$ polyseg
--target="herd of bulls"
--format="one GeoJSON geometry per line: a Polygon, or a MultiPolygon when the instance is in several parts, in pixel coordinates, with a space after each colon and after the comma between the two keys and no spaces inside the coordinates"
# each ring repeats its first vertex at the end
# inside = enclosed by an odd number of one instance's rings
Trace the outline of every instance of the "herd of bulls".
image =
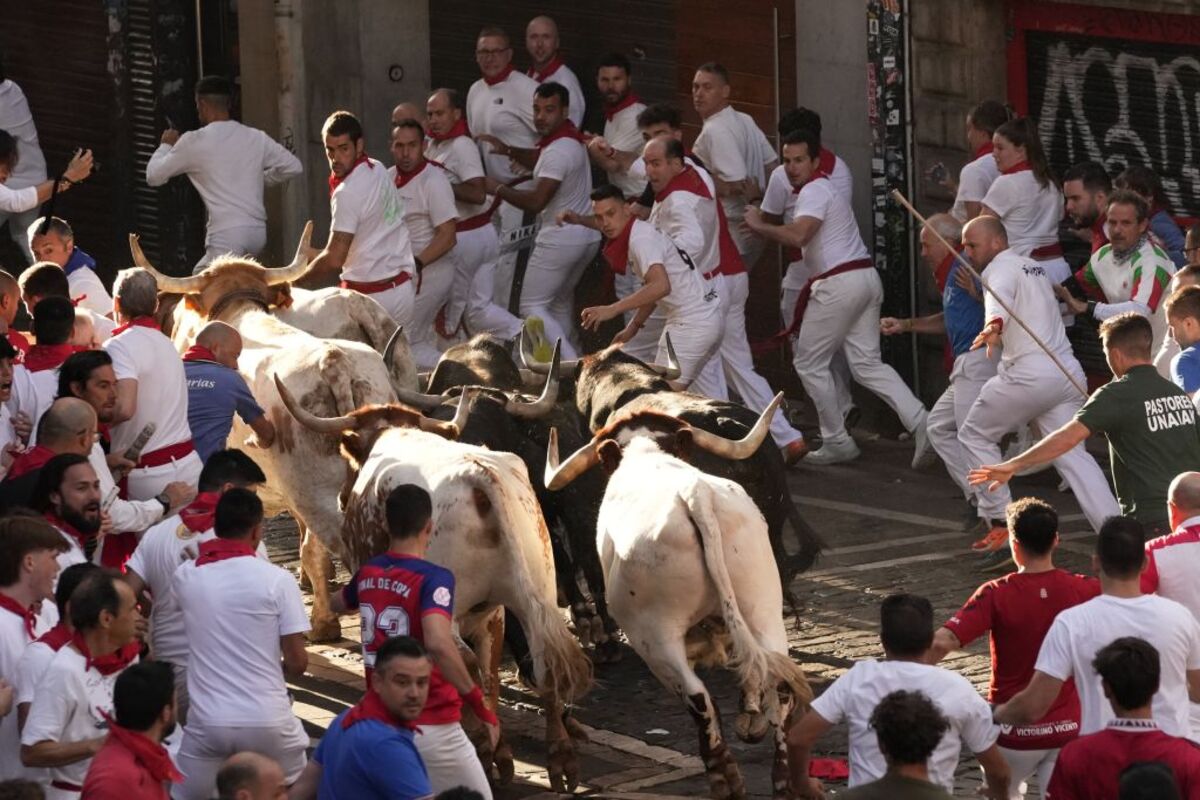
{"type": "MultiPolygon", "coordinates": [[[[309,223],[291,266],[269,269],[247,259],[222,258],[196,277],[173,278],[154,271],[131,236],[134,261],[159,279],[161,326],[183,351],[203,324],[218,319],[238,329],[244,342],[239,369],[277,429],[276,443],[254,455],[269,479],[260,493],[270,514],[289,510],[302,529],[301,563],[314,592],[313,633],[317,639],[339,639],[341,630],[329,607],[330,551],[352,569],[388,547],[383,502],[392,487],[406,482],[424,486],[434,499],[434,535],[427,558],[450,569],[456,577],[456,623],[478,659],[482,684],[491,703],[497,702],[500,654],[505,641],[546,704],[548,763],[552,788],[569,792],[579,782],[573,735],[579,732],[563,708],[587,692],[593,667],[580,642],[593,646],[597,663],[618,658],[618,627],[661,682],[685,702],[699,729],[701,752],[714,798],[745,797],[745,784],[722,736],[717,709],[693,669],[695,663],[729,663],[738,675],[742,698],[735,728],[740,738],[754,742],[775,731],[774,794],[788,796],[784,720],[812,697],[803,673],[788,657],[782,605],[790,578],[813,563],[822,543],[800,516],[788,492],[783,457],[766,433],[779,398],[760,416],[737,404],[673,391],[674,365],[647,365],[613,347],[574,362],[535,363],[520,347],[521,367],[506,344],[482,335],[446,350],[432,375],[417,375],[401,331],[371,299],[339,288],[310,293],[289,286],[308,270],[309,223]],[[570,607],[577,639],[558,610],[561,595],[570,607]],[[797,543],[793,553],[783,546],[788,526],[797,543]]],[[[511,754],[504,743],[492,754],[482,736],[481,758],[511,778],[511,754]]],[[[252,431],[235,418],[230,444],[252,440],[252,431]]]]}

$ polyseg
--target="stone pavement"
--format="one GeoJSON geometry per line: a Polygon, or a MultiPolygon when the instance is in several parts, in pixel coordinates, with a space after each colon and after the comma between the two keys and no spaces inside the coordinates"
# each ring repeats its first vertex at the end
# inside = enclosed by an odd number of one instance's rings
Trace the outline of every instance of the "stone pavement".
{"type": "MultiPolygon", "coordinates": [[[[887,594],[903,590],[928,596],[940,623],[982,582],[997,575],[978,573],[967,535],[962,532],[964,504],[941,467],[915,474],[909,467],[911,444],[859,436],[864,456],[853,464],[793,470],[788,481],[805,517],[825,538],[828,546],[817,566],[791,585],[801,609],[788,623],[791,654],[806,669],[818,692],[857,660],[882,656],[877,639],[878,601],[887,594]]],[[[598,666],[595,687],[573,712],[592,740],[580,746],[582,796],[611,798],[707,797],[695,728],[681,702],[667,694],[630,649],[619,664],[598,666]]],[[[297,711],[315,741],[334,716],[356,700],[362,691],[357,616],[343,620],[343,642],[310,647],[310,674],[292,685],[297,711]]],[[[498,793],[499,798],[552,797],[544,768],[544,724],[534,696],[520,685],[511,669],[506,672],[500,719],[517,757],[515,782],[498,793]]],[[[1054,504],[1063,520],[1059,564],[1080,571],[1089,571],[1091,534],[1071,495],[1057,492],[1057,474],[1049,471],[1017,481],[1018,494],[1037,494],[1054,504]]],[[[733,737],[729,743],[744,772],[751,798],[769,798],[770,743],[747,745],[733,737]]],[[[986,640],[948,658],[945,665],[965,675],[983,691],[989,678],[986,640]]],[[[699,673],[728,722],[736,714],[737,692],[730,672],[711,670],[699,673]]],[[[288,520],[277,520],[267,538],[276,562],[298,567],[294,534],[288,520]]],[[[818,756],[846,758],[846,731],[839,727],[818,744],[818,756]]],[[[959,771],[956,794],[972,796],[979,785],[978,767],[965,758],[959,771]]]]}

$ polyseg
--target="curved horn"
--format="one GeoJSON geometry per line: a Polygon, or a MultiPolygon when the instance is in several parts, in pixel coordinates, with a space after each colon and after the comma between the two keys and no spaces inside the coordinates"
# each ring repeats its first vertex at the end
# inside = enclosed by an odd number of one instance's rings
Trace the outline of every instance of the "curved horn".
{"type": "Polygon", "coordinates": [[[557,402],[558,392],[558,373],[560,361],[561,340],[556,340],[553,356],[549,371],[541,394],[537,400],[531,403],[526,403],[509,397],[506,401],[506,411],[513,416],[525,419],[534,419],[542,417],[549,413],[557,402]]]}
{"type": "Polygon", "coordinates": [[[393,361],[394,353],[396,345],[399,339],[403,334],[403,325],[398,325],[392,335],[388,340],[382,353],[382,357],[385,364],[390,368],[393,361]]]}
{"type": "Polygon", "coordinates": [[[544,476],[544,483],[549,490],[560,490],[599,462],[599,456],[593,441],[589,442],[574,453],[560,465],[559,461],[557,428],[551,428],[547,452],[547,460],[544,476]]]}
{"type": "Polygon", "coordinates": [[[675,380],[680,376],[681,372],[680,366],[669,333],[665,333],[665,341],[667,353],[667,365],[665,366],[655,363],[647,365],[655,372],[667,380],[675,380]]]}
{"type": "Polygon", "coordinates": [[[779,392],[762,413],[750,431],[741,440],[733,440],[693,427],[691,431],[694,444],[718,456],[734,460],[743,460],[752,456],[762,444],[769,432],[770,421],[783,399],[783,393],[779,392]]]}
{"type": "MultiPolygon", "coordinates": [[[[519,339],[519,349],[522,366],[531,372],[543,375],[550,373],[551,365],[537,360],[532,353],[532,346],[523,323],[519,339]]],[[[561,360],[558,369],[559,376],[564,372],[568,372],[573,375],[577,369],[580,362],[576,360],[561,360]]]]}
{"type": "Polygon", "coordinates": [[[402,403],[426,411],[431,411],[442,405],[445,399],[442,395],[429,394],[408,390],[398,387],[394,387],[398,400],[402,403]]]}
{"type": "Polygon", "coordinates": [[[159,291],[184,294],[196,294],[203,288],[207,280],[200,276],[192,276],[184,278],[173,277],[162,274],[150,263],[140,246],[138,234],[130,233],[129,238],[129,244],[133,260],[135,265],[149,272],[154,276],[159,291]]]}
{"type": "Polygon", "coordinates": [[[324,433],[341,433],[348,430],[356,430],[359,425],[359,420],[353,416],[346,416],[331,418],[318,417],[300,406],[277,374],[271,374],[282,401],[289,413],[303,426],[311,430],[324,433]]]}
{"type": "Polygon", "coordinates": [[[263,268],[268,285],[275,285],[287,282],[292,282],[300,278],[308,271],[309,265],[308,253],[311,242],[313,223],[309,219],[304,229],[292,263],[287,267],[263,268]]]}

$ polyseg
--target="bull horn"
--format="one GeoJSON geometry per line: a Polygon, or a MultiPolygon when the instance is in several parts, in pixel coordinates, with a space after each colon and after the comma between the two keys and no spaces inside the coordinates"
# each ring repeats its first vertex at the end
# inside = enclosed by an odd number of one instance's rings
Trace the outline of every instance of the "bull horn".
{"type": "Polygon", "coordinates": [[[574,453],[560,465],[559,461],[557,428],[551,428],[547,452],[547,461],[544,476],[544,482],[548,490],[560,490],[599,462],[599,456],[593,441],[589,442],[574,453]]]}
{"type": "Polygon", "coordinates": [[[752,456],[759,448],[768,434],[771,420],[783,399],[783,393],[779,392],[761,414],[752,429],[741,440],[733,440],[693,427],[691,433],[694,444],[718,456],[734,460],[743,460],[752,456]]]}
{"type": "Polygon", "coordinates": [[[669,333],[665,333],[665,342],[667,354],[667,365],[663,366],[656,363],[648,365],[652,370],[667,380],[675,380],[680,376],[681,372],[680,366],[669,333]]]}
{"type": "Polygon", "coordinates": [[[399,339],[403,334],[403,325],[398,325],[392,335],[388,340],[382,353],[383,362],[390,368],[392,364],[396,345],[399,339]]]}
{"type": "Polygon", "coordinates": [[[473,388],[464,388],[460,397],[454,418],[450,423],[455,429],[454,438],[458,437],[464,429],[470,412],[470,403],[478,391],[473,388]]]}
{"type": "Polygon", "coordinates": [[[341,433],[348,430],[356,430],[359,425],[359,419],[353,416],[346,416],[330,418],[318,417],[300,406],[277,374],[272,373],[272,377],[282,400],[289,413],[302,425],[309,430],[325,433],[341,433]]]}
{"type": "Polygon", "coordinates": [[[129,244],[134,264],[152,274],[156,281],[159,292],[186,294],[196,294],[203,288],[208,279],[198,276],[191,276],[182,278],[169,276],[162,274],[151,264],[140,246],[138,234],[130,233],[129,238],[129,244]]]}
{"type": "Polygon", "coordinates": [[[313,224],[309,219],[304,229],[292,263],[287,267],[263,268],[268,285],[275,285],[298,280],[308,271],[309,265],[308,253],[311,243],[313,224]]]}
{"type": "Polygon", "coordinates": [[[404,389],[400,387],[394,387],[394,390],[400,402],[413,407],[426,411],[431,411],[442,405],[445,399],[443,395],[430,394],[404,389]]]}
{"type": "Polygon", "coordinates": [[[506,399],[506,410],[509,414],[524,419],[534,419],[543,417],[553,409],[557,401],[558,391],[558,372],[560,360],[561,340],[556,340],[549,372],[546,377],[545,385],[538,399],[530,404],[510,397],[506,399]]]}
{"type": "MultiPolygon", "coordinates": [[[[551,365],[537,360],[533,355],[529,338],[523,323],[519,339],[519,348],[522,366],[526,369],[534,373],[545,375],[550,372],[551,365]]],[[[579,360],[560,360],[558,368],[558,375],[568,372],[573,375],[578,368],[579,360]]]]}

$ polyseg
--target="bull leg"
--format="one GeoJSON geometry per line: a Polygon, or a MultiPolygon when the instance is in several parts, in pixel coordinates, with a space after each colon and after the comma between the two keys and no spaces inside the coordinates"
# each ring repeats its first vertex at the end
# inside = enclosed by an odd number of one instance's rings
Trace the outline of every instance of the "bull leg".
{"type": "Polygon", "coordinates": [[[564,600],[569,610],[576,636],[585,647],[593,641],[593,637],[600,631],[600,621],[595,618],[595,611],[588,602],[578,583],[578,567],[562,541],[562,537],[566,534],[561,525],[556,525],[551,528],[550,538],[561,606],[564,600]]]}
{"type": "Polygon", "coordinates": [[[790,776],[786,741],[788,731],[793,723],[797,705],[796,698],[790,687],[785,684],[781,684],[776,695],[777,699],[771,714],[774,727],[772,773],[772,800],[789,800],[793,796],[788,789],[790,776]]]}
{"type": "Polygon", "coordinates": [[[609,612],[606,594],[606,586],[594,540],[590,544],[580,555],[581,567],[596,610],[597,620],[593,625],[591,639],[595,647],[595,660],[599,663],[615,663],[621,660],[621,652],[617,634],[619,627],[609,612]]]}
{"type": "Polygon", "coordinates": [[[332,571],[332,563],[327,550],[318,537],[308,527],[301,523],[302,540],[300,550],[302,570],[309,576],[312,585],[313,605],[311,616],[312,629],[308,638],[313,642],[329,642],[341,640],[341,628],[337,617],[331,612],[330,605],[328,579],[332,571]]]}
{"type": "Polygon", "coordinates": [[[741,693],[739,707],[739,713],[735,721],[734,728],[737,736],[743,741],[750,743],[757,743],[765,737],[770,728],[772,720],[770,708],[764,709],[762,686],[744,686],[741,693]]]}
{"type": "Polygon", "coordinates": [[[547,696],[545,701],[547,725],[546,731],[547,765],[552,791],[559,793],[574,793],[579,781],[579,765],[575,745],[570,732],[563,705],[557,697],[547,696]]]}
{"type": "MultiPolygon", "coordinates": [[[[483,623],[476,626],[472,633],[474,660],[477,666],[476,678],[484,693],[486,703],[494,712],[498,712],[500,687],[499,672],[506,630],[504,609],[497,608],[487,614],[483,623]]],[[[515,770],[512,748],[504,736],[503,727],[495,751],[491,750],[485,730],[480,723],[476,730],[466,729],[489,776],[500,785],[506,785],[512,782],[515,770]]]]}

